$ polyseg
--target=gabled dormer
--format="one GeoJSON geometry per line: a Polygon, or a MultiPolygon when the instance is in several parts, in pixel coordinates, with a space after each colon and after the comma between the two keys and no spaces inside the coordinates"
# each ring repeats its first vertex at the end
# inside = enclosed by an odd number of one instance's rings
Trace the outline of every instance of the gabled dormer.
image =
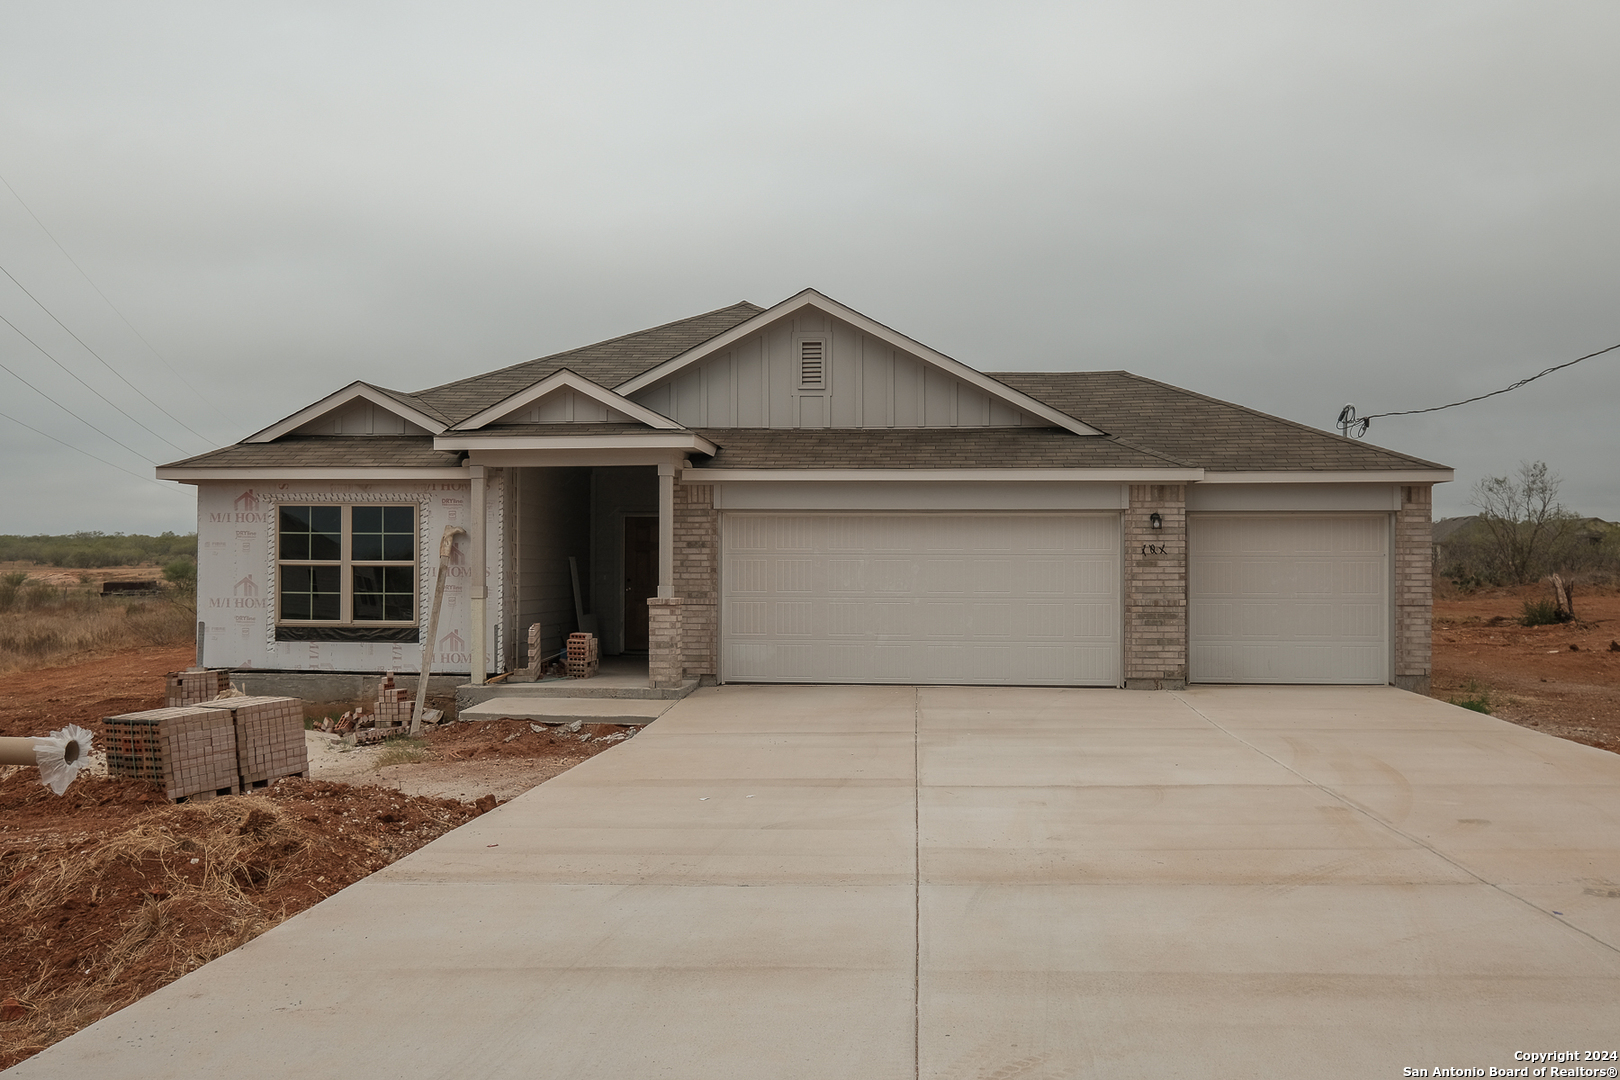
{"type": "Polygon", "coordinates": [[[689,428],[919,428],[1058,427],[1089,436],[1101,432],[812,290],[807,290],[615,388],[623,397],[689,428]]]}
{"type": "Polygon", "coordinates": [[[443,420],[415,404],[408,396],[357,381],[247,438],[243,443],[268,443],[288,435],[323,436],[432,435],[441,433],[447,428],[443,420]]]}
{"type": "Polygon", "coordinates": [[[462,432],[509,425],[532,424],[632,423],[662,430],[678,429],[680,425],[668,417],[611,391],[572,371],[565,368],[471,416],[455,427],[454,431],[462,432]]]}

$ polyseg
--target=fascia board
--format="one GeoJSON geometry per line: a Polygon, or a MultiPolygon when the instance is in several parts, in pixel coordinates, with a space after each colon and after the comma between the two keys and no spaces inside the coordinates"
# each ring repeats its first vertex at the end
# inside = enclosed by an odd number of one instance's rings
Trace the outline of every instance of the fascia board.
{"type": "Polygon", "coordinates": [[[335,409],[358,399],[364,399],[382,407],[435,434],[439,434],[447,430],[444,423],[404,404],[391,396],[384,394],[367,384],[358,381],[244,439],[243,443],[261,443],[270,442],[335,409]]]}
{"type": "Polygon", "coordinates": [[[479,429],[535,402],[560,388],[570,388],[655,429],[680,429],[677,422],[565,368],[475,414],[457,425],[451,430],[462,431],[479,429]]]}
{"type": "Polygon", "coordinates": [[[517,468],[578,466],[582,467],[679,465],[691,451],[682,449],[637,448],[596,448],[587,449],[511,450],[506,448],[471,452],[467,463],[476,466],[517,468]]]}
{"type": "Polygon", "coordinates": [[[1207,471],[1200,482],[1211,484],[1255,484],[1276,483],[1299,484],[1326,483],[1372,483],[1415,484],[1451,482],[1454,478],[1454,470],[1370,470],[1356,470],[1215,472],[1207,471]]]}
{"type": "Polygon", "coordinates": [[[898,349],[916,356],[1012,406],[1074,433],[1084,435],[1102,435],[1100,431],[917,341],[906,336],[812,289],[806,289],[727,331],[613,388],[620,394],[628,396],[706,357],[725,350],[766,325],[808,306],[813,306],[829,315],[842,320],[898,349]]]}
{"type": "Polygon", "coordinates": [[[710,441],[687,431],[612,435],[571,435],[543,436],[456,434],[443,435],[435,439],[435,448],[442,450],[487,451],[494,450],[560,450],[669,449],[714,456],[719,448],[710,441]]]}
{"type": "Polygon", "coordinates": [[[459,467],[255,467],[199,468],[194,467],[158,468],[155,473],[158,479],[191,483],[213,480],[368,480],[432,479],[465,478],[465,470],[459,467]]]}
{"type": "Polygon", "coordinates": [[[862,481],[949,482],[972,481],[1003,482],[1053,482],[1187,483],[1202,480],[1205,474],[1202,469],[1080,468],[1021,469],[1004,468],[964,469],[725,469],[693,467],[682,471],[682,483],[706,485],[733,482],[787,482],[862,481]]]}

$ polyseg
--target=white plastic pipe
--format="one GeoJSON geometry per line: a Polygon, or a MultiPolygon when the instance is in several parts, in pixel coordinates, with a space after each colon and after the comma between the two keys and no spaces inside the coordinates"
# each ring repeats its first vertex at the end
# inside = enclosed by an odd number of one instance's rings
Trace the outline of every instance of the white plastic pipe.
{"type": "Polygon", "coordinates": [[[0,765],[33,765],[39,767],[42,783],[59,796],[64,792],[88,758],[91,750],[93,733],[76,725],[69,725],[63,729],[38,737],[0,737],[0,765]]]}

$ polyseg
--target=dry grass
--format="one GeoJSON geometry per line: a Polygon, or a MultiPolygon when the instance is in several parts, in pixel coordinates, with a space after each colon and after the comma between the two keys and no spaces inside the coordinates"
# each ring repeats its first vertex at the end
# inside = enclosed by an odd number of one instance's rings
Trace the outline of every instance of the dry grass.
{"type": "Polygon", "coordinates": [[[0,903],[15,934],[11,947],[42,954],[37,977],[15,994],[28,1014],[7,1031],[12,1050],[44,1047],[247,942],[282,920],[286,912],[266,909],[258,897],[275,890],[295,868],[305,843],[287,812],[266,799],[222,799],[203,804],[162,807],[136,817],[128,829],[79,850],[13,858],[0,867],[11,879],[0,892],[0,903]],[[60,913],[79,911],[93,921],[95,907],[111,906],[112,892],[137,891],[143,899],[118,926],[104,927],[89,940],[74,940],[60,913]],[[64,979],[63,963],[70,961],[72,979],[64,979]]]}
{"type": "Polygon", "coordinates": [[[66,589],[36,585],[20,586],[6,579],[0,582],[0,673],[37,667],[82,655],[102,653],[110,650],[151,645],[179,645],[195,640],[196,610],[193,598],[176,595],[136,600],[105,599],[85,587],[66,589]]]}

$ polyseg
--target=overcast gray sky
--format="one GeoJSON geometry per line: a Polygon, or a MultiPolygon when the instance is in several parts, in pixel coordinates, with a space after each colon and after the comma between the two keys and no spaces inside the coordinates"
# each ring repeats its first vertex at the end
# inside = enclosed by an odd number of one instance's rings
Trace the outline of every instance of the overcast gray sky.
{"type": "MultiPolygon", "coordinates": [[[[0,7],[0,172],[87,275],[82,277],[13,194],[0,186],[0,266],[0,313],[107,401],[0,323],[0,412],[144,477],[158,463],[233,442],[357,378],[408,391],[747,299],[767,305],[810,285],[981,370],[1126,369],[1326,429],[1346,401],[1366,413],[1445,404],[1618,342],[1620,4],[1441,2],[798,3],[95,3],[13,0],[0,7]],[[85,420],[81,423],[18,381],[18,375],[85,420]]],[[[1437,490],[1437,516],[1462,513],[1473,482],[1540,458],[1564,477],[1564,502],[1582,513],[1620,519],[1615,461],[1620,352],[1476,406],[1374,424],[1368,440],[1455,466],[1458,480],[1437,490]]],[[[0,418],[0,533],[193,530],[192,489],[134,478],[0,418]]]]}

